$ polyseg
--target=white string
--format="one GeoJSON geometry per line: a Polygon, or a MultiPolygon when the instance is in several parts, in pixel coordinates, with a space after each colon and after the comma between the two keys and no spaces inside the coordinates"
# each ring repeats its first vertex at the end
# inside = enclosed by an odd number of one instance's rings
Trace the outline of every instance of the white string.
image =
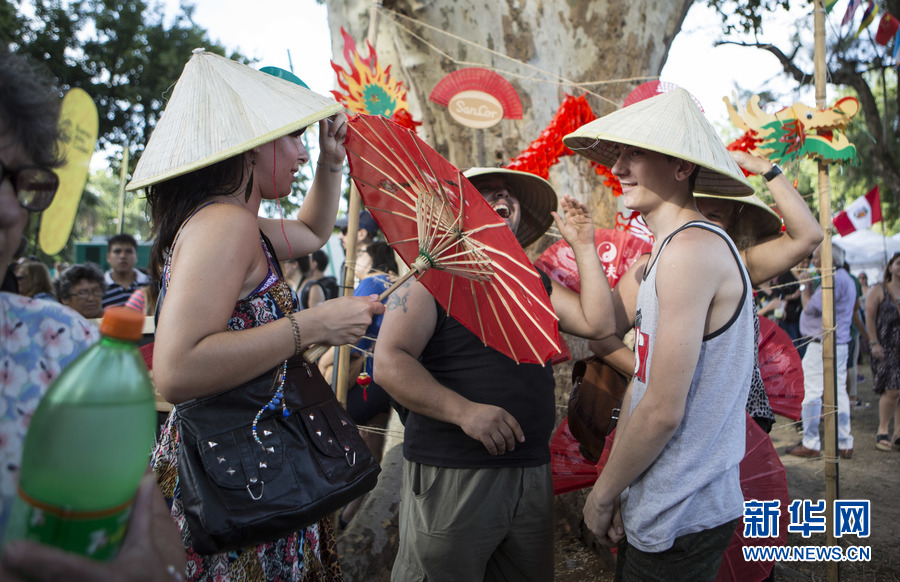
{"type": "Polygon", "coordinates": [[[643,76],[615,79],[578,82],[562,77],[551,72],[519,60],[419,20],[383,7],[379,5],[378,9],[392,19],[395,26],[399,28],[448,60],[459,66],[476,66],[484,68],[513,77],[533,82],[553,84],[559,86],[571,86],[582,90],[586,93],[609,103],[618,108],[620,104],[586,87],[591,86],[624,83],[659,79],[659,76],[643,76]],[[454,57],[445,51],[432,44],[400,22],[400,18],[404,20],[450,38],[458,42],[472,46],[495,56],[530,70],[535,73],[549,77],[554,80],[548,80],[503,69],[484,63],[460,60],[454,57]]]}

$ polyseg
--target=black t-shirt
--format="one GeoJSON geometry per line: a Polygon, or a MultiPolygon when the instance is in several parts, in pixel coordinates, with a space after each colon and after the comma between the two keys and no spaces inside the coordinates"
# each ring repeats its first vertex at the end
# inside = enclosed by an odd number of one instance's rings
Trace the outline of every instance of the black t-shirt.
{"type": "Polygon", "coordinates": [[[549,442],[555,423],[555,383],[551,365],[520,364],[492,348],[484,346],[478,337],[453,318],[435,300],[438,316],[434,333],[419,360],[438,382],[472,401],[499,406],[511,414],[521,426],[525,436],[525,442],[516,444],[515,451],[492,457],[481,442],[466,435],[459,426],[410,412],[405,422],[404,455],[409,460],[429,465],[462,468],[510,466],[526,467],[542,465],[550,461],[549,442]]]}

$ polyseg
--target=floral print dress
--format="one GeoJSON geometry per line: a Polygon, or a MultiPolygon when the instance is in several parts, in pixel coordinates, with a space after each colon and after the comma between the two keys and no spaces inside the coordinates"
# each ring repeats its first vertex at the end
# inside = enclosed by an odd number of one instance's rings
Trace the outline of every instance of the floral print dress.
{"type": "MultiPolygon", "coordinates": [[[[179,407],[175,406],[163,427],[152,457],[152,465],[163,493],[171,507],[173,518],[181,531],[187,554],[186,579],[192,581],[238,582],[251,581],[338,581],[342,579],[334,534],[327,517],[288,537],[236,551],[212,555],[200,555],[190,546],[190,532],[183,513],[177,468],[177,448],[179,441],[176,422],[179,407]]],[[[260,326],[283,317],[289,312],[296,311],[298,303],[295,292],[281,279],[276,266],[277,262],[261,233],[261,242],[268,264],[268,272],[263,282],[247,297],[237,301],[228,325],[230,330],[240,330],[260,326]]],[[[163,279],[168,282],[169,272],[167,264],[163,279]]],[[[248,419],[248,424],[254,415],[251,410],[248,419]]]]}
{"type": "Polygon", "coordinates": [[[35,410],[52,382],[68,364],[99,339],[99,330],[73,310],[54,301],[35,299],[10,293],[0,292],[0,486],[0,534],[5,530],[11,505],[16,496],[25,435],[35,410]]]}

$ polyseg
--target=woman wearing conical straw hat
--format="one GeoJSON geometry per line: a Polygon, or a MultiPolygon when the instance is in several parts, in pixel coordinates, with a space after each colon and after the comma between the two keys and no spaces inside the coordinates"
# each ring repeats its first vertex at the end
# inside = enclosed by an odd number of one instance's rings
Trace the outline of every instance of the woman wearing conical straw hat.
{"type": "MultiPolygon", "coordinates": [[[[563,142],[578,153],[609,166],[622,183],[626,206],[642,213],[657,241],[642,276],[623,277],[639,288],[636,307],[630,302],[638,340],[632,362],[636,375],[626,395],[610,459],[585,505],[585,521],[604,544],[619,543],[624,579],[713,580],[743,507],[737,469],[744,452],[744,411],[753,371],[753,315],[750,293],[750,277],[770,278],[794,264],[764,275],[749,266],[720,226],[710,224],[696,207],[693,191],[729,197],[749,196],[754,191],[716,133],[685,90],[678,89],[609,114],[565,137],[563,142]]],[[[809,213],[800,197],[784,196],[792,187],[769,162],[751,156],[740,163],[751,172],[763,174],[797,218],[800,204],[809,213]]],[[[822,235],[813,219],[813,233],[806,228],[785,240],[763,240],[755,248],[768,251],[807,244],[822,235]]],[[[623,328],[628,325],[626,317],[617,318],[623,328]]],[[[624,315],[627,304],[619,303],[618,310],[624,315]]]]}
{"type": "Polygon", "coordinates": [[[383,306],[372,298],[341,298],[299,313],[296,295],[277,273],[278,259],[304,256],[321,247],[330,236],[338,206],[347,122],[340,105],[307,89],[199,49],[188,62],[139,161],[128,189],[146,188],[156,238],[150,263],[162,284],[153,362],[156,389],[176,406],[163,428],[152,462],[164,495],[172,501],[172,514],[188,546],[188,580],[337,580],[341,578],[332,529],[326,519],[284,538],[226,554],[200,555],[190,545],[190,534],[181,509],[176,456],[177,431],[174,422],[179,403],[223,392],[263,373],[315,343],[332,345],[356,342],[383,306]],[[310,159],[300,137],[307,126],[318,121],[320,153],[315,178],[295,221],[258,218],[261,199],[275,200],[290,193],[295,172],[310,159]]]}

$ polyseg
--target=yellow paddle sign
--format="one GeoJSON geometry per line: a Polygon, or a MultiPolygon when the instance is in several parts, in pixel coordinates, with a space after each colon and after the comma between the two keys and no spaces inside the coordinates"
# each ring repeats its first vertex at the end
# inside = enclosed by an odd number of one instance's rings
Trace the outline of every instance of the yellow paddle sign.
{"type": "Polygon", "coordinates": [[[56,172],[60,180],[59,188],[51,205],[43,212],[40,223],[39,242],[44,253],[51,255],[59,253],[65,246],[70,236],[89,171],[90,161],[95,148],[99,129],[98,111],[93,101],[86,91],[79,88],[72,88],[63,98],[59,123],[60,131],[60,148],[64,156],[65,162],[56,172]]]}

